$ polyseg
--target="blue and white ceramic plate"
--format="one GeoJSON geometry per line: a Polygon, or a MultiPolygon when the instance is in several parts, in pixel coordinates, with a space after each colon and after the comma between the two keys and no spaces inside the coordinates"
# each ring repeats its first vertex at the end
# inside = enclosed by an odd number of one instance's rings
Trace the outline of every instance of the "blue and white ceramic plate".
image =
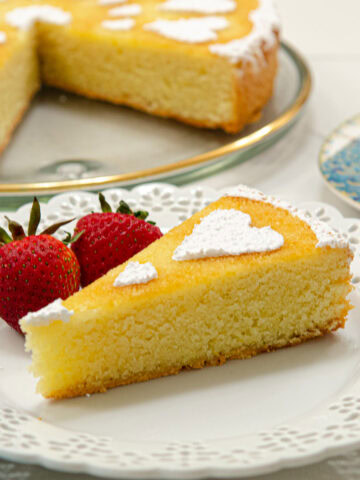
{"type": "Polygon", "coordinates": [[[336,128],[325,141],[320,151],[319,166],[321,172],[327,184],[331,190],[341,198],[354,207],[360,210],[360,113],[358,115],[346,121],[336,128]]]}

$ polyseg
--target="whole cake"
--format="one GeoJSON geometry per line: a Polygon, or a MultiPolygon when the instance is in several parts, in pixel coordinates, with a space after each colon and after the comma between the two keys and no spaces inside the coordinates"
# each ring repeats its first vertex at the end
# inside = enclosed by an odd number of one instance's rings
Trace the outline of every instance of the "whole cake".
{"type": "Polygon", "coordinates": [[[3,0],[0,4],[0,150],[5,147],[14,129],[28,107],[30,100],[42,83],[90,97],[130,106],[155,115],[174,118],[196,126],[223,129],[228,132],[235,132],[258,117],[262,108],[271,96],[277,67],[277,53],[279,41],[279,22],[271,0],[3,0]]]}
{"type": "Polygon", "coordinates": [[[200,368],[207,365],[218,365],[232,358],[246,358],[264,352],[300,343],[344,326],[350,306],[347,296],[351,290],[350,275],[351,250],[344,238],[324,223],[310,219],[292,206],[256,191],[240,186],[221,199],[213,203],[153,243],[130,260],[64,301],[59,300],[44,309],[23,318],[20,325],[26,334],[26,348],[32,351],[32,371],[39,380],[37,390],[46,397],[62,398],[104,391],[108,388],[177,373],[185,368],[200,368]]]}

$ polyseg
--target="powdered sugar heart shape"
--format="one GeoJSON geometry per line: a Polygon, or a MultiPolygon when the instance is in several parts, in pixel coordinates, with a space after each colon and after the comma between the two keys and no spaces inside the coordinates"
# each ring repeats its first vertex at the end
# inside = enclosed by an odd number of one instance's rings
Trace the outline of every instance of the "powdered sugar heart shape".
{"type": "Polygon", "coordinates": [[[144,25],[144,29],[151,31],[168,38],[183,42],[192,43],[197,43],[208,42],[217,39],[216,31],[225,29],[229,24],[225,17],[217,16],[205,16],[207,17],[185,18],[174,20],[159,19],[153,22],[144,25]]]}
{"type": "Polygon", "coordinates": [[[173,260],[180,261],[211,257],[215,257],[246,254],[247,253],[264,252],[278,250],[284,245],[284,237],[269,226],[258,228],[251,226],[251,217],[243,212],[235,209],[219,209],[212,212],[207,216],[203,218],[199,224],[195,225],[192,234],[186,237],[183,241],[176,249],[173,255],[173,260]]]}

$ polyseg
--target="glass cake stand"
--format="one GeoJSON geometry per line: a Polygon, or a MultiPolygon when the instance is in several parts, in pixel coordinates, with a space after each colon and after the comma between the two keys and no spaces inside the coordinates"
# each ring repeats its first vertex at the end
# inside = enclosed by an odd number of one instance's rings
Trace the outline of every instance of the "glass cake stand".
{"type": "Polygon", "coordinates": [[[44,88],[36,97],[8,147],[0,158],[0,209],[8,208],[10,198],[31,196],[35,192],[41,195],[47,195],[66,190],[84,188],[91,190],[100,189],[110,185],[127,186],[156,180],[169,181],[175,184],[182,184],[219,171],[250,158],[276,141],[294,124],[305,104],[311,89],[311,76],[305,60],[294,48],[282,42],[279,54],[279,68],[273,97],[264,110],[261,119],[236,135],[190,127],[174,121],[155,117],[124,107],[115,106],[104,102],[95,101],[53,89],[44,88]]]}

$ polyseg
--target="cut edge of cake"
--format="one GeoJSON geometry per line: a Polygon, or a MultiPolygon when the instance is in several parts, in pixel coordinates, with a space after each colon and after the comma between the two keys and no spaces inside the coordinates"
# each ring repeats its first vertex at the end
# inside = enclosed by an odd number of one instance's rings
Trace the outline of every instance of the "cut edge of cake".
{"type": "Polygon", "coordinates": [[[0,153],[4,150],[10,141],[14,132],[28,110],[32,99],[41,87],[39,67],[38,60],[36,54],[36,42],[34,34],[30,33],[22,36],[17,39],[17,44],[15,49],[2,66],[0,70],[0,97],[2,100],[0,107],[1,116],[0,123],[0,153]]]}

